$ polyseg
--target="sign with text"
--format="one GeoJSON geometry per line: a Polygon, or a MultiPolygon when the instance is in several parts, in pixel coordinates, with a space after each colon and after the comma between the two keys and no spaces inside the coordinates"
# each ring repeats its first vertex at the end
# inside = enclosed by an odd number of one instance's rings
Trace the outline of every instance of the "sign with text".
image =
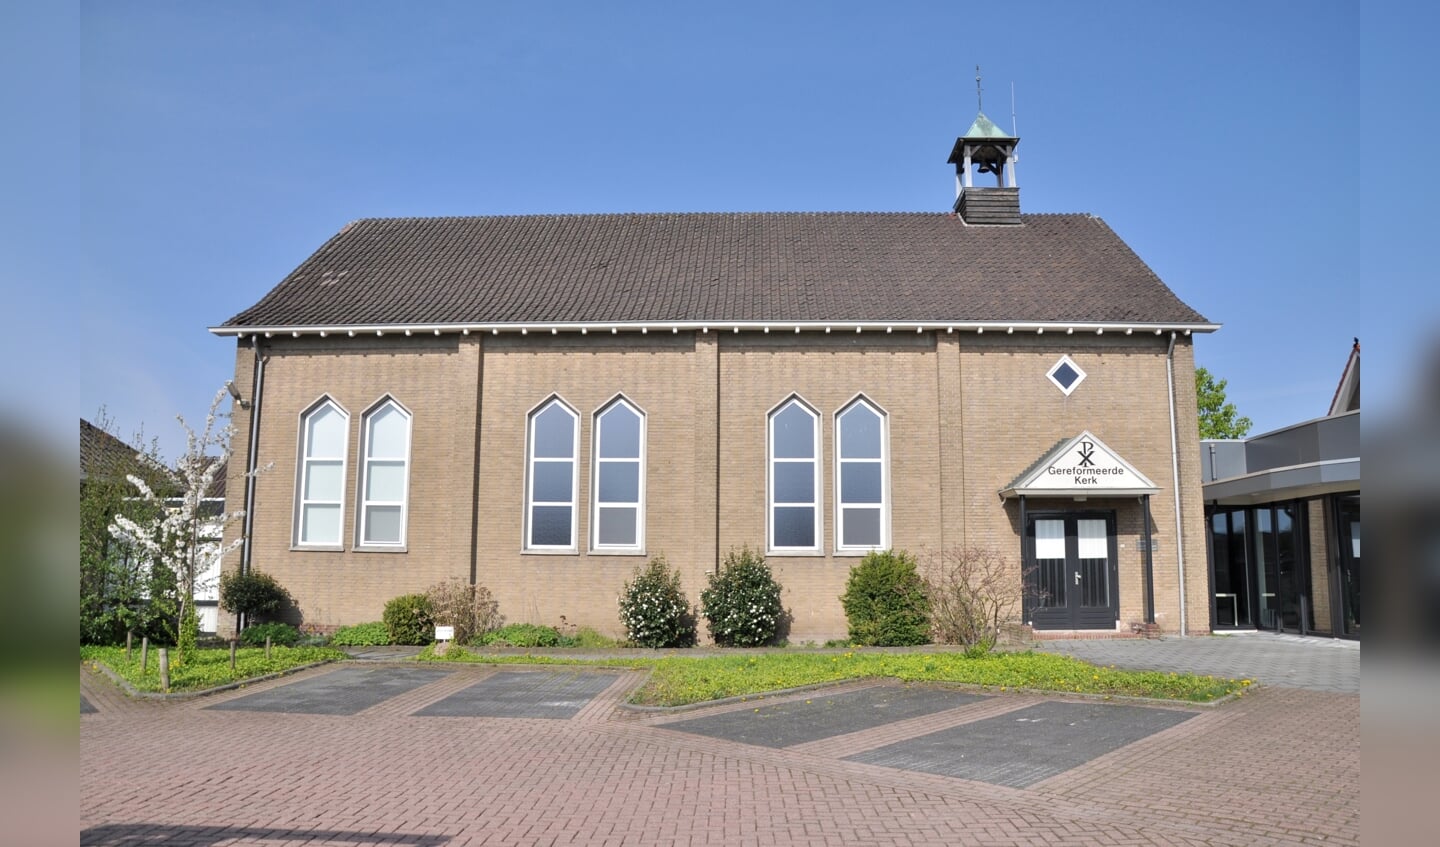
{"type": "Polygon", "coordinates": [[[437,625],[435,628],[435,641],[452,641],[454,638],[454,626],[441,626],[437,625]]]}
{"type": "Polygon", "coordinates": [[[1001,492],[1002,496],[1025,494],[1051,496],[1085,496],[1089,494],[1146,494],[1158,491],[1152,482],[1088,431],[1059,445],[1035,464],[1030,471],[1001,492]]]}

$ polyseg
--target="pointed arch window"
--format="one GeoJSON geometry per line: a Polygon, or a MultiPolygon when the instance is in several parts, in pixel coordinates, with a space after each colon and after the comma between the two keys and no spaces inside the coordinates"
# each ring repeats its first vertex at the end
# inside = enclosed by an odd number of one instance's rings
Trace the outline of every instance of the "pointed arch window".
{"type": "Polygon", "coordinates": [[[363,415],[362,432],[359,529],[359,545],[379,547],[398,547],[405,545],[408,510],[408,475],[411,435],[411,414],[394,400],[388,398],[363,415]]]}
{"type": "Polygon", "coordinates": [[[771,553],[814,553],[820,551],[820,537],[819,415],[800,398],[793,397],[770,413],[768,423],[768,548],[771,553]]]}
{"type": "Polygon", "coordinates": [[[576,460],[578,449],[578,414],[556,396],[530,413],[527,430],[527,452],[525,549],[537,551],[573,551],[575,547],[577,485],[576,460]]]}
{"type": "Polygon", "coordinates": [[[296,546],[337,547],[341,545],[344,485],[349,424],[349,414],[331,399],[325,397],[301,415],[295,526],[296,546]]]}
{"type": "Polygon", "coordinates": [[[888,419],[886,413],[861,396],[837,413],[835,446],[836,456],[836,547],[838,552],[861,552],[884,549],[889,546],[888,445],[888,419]]]}
{"type": "Polygon", "coordinates": [[[645,480],[645,414],[624,399],[618,398],[595,414],[593,431],[595,442],[593,451],[592,546],[594,550],[640,552],[644,545],[645,480]]]}

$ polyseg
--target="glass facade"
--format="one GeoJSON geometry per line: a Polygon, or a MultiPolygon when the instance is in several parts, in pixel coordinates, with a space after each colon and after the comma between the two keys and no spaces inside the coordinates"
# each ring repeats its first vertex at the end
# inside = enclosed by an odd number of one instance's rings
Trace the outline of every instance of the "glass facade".
{"type": "Polygon", "coordinates": [[[1212,626],[1217,629],[1248,628],[1359,637],[1359,494],[1346,494],[1244,507],[1212,506],[1208,509],[1212,626]]]}

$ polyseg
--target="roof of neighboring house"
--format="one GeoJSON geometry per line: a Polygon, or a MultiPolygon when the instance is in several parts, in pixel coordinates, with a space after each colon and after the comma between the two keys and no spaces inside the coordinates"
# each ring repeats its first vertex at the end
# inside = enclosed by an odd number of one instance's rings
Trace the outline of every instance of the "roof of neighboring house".
{"type": "Polygon", "coordinates": [[[87,479],[92,477],[122,479],[128,474],[134,473],[139,465],[137,457],[139,450],[82,418],[80,422],[80,433],[79,442],[81,479],[87,479]]]}
{"type": "Polygon", "coordinates": [[[205,494],[206,499],[218,499],[223,500],[226,496],[226,487],[228,472],[228,460],[222,461],[214,459],[220,462],[220,466],[205,494]]]}
{"type": "Polygon", "coordinates": [[[230,319],[216,331],[260,328],[478,324],[749,321],[981,321],[1206,324],[1205,318],[1180,300],[1101,219],[1085,214],[1023,215],[1021,226],[969,226],[953,215],[933,213],[678,213],[367,219],[348,224],[255,305],[230,319]]]}
{"type": "MultiPolygon", "coordinates": [[[[122,479],[131,474],[141,475],[152,487],[161,482],[178,483],[175,471],[155,463],[143,461],[138,449],[82,418],[80,422],[80,467],[82,480],[92,478],[122,479]]],[[[225,499],[228,462],[222,463],[205,495],[206,499],[225,499]]],[[[210,461],[220,461],[217,457],[210,461]]]]}

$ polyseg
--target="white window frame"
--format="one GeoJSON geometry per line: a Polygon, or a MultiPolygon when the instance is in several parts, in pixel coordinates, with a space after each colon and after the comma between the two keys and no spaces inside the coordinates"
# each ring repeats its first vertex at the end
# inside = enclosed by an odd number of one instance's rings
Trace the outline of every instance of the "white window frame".
{"type": "Polygon", "coordinates": [[[522,523],[522,551],[541,553],[577,553],[576,543],[578,516],[578,474],[581,419],[576,409],[557,394],[551,396],[527,413],[526,426],[525,481],[524,513],[522,523]],[[572,420],[571,458],[571,481],[569,501],[538,501],[533,500],[534,469],[537,462],[557,462],[566,460],[549,457],[535,458],[535,428],[538,417],[553,406],[561,408],[572,420]],[[568,543],[561,545],[539,545],[531,543],[533,511],[536,506],[567,506],[570,510],[570,531],[568,543]]]}
{"type": "Polygon", "coordinates": [[[357,506],[356,533],[355,544],[357,549],[377,549],[402,550],[406,548],[408,535],[408,514],[409,472],[411,468],[413,429],[413,413],[391,395],[385,395],[361,415],[361,436],[357,456],[358,465],[356,502],[357,506]],[[403,457],[371,457],[369,449],[372,437],[371,423],[376,415],[387,407],[391,407],[403,415],[405,422],[405,452],[403,457]],[[366,494],[372,460],[387,462],[404,461],[403,490],[399,501],[369,500],[366,494]],[[393,542],[365,540],[368,526],[368,507],[372,505],[383,506],[400,505],[400,539],[393,542]]]}
{"type": "Polygon", "coordinates": [[[766,539],[768,555],[814,555],[823,553],[823,497],[821,467],[822,452],[821,417],[817,410],[797,394],[792,394],[767,413],[766,426],[767,532],[766,539]],[[774,428],[777,417],[792,405],[804,411],[812,420],[813,446],[811,459],[776,458],[774,446],[774,428]],[[775,503],[775,469],[778,463],[801,463],[812,462],[814,502],[810,503],[775,503]],[[813,545],[800,547],[778,546],[775,542],[775,512],[777,507],[807,506],[813,506],[813,545]]]}
{"type": "Polygon", "coordinates": [[[344,529],[343,523],[345,479],[348,472],[348,447],[350,423],[350,416],[347,410],[331,397],[324,395],[308,406],[300,413],[297,437],[297,456],[292,543],[295,548],[332,550],[343,549],[344,529]],[[344,433],[337,456],[309,457],[309,422],[311,418],[328,407],[339,413],[344,423],[344,433]],[[305,498],[306,486],[312,464],[319,461],[332,462],[338,459],[340,466],[338,500],[309,500],[305,498]],[[336,505],[340,523],[333,542],[306,542],[306,505],[336,505]]]}
{"type": "Polygon", "coordinates": [[[613,398],[594,412],[592,416],[590,534],[591,552],[643,554],[645,547],[647,414],[622,394],[613,398]],[[602,418],[622,405],[639,419],[639,435],[638,456],[634,458],[605,458],[601,456],[602,418]],[[606,463],[636,463],[638,467],[637,502],[607,501],[602,503],[600,491],[600,466],[606,463]],[[604,544],[600,543],[600,510],[602,506],[614,507],[632,507],[636,509],[635,545],[604,544]]]}
{"type": "Polygon", "coordinates": [[[1066,397],[1070,396],[1085,380],[1088,374],[1066,353],[1048,370],[1046,376],[1066,397]],[[1076,379],[1066,388],[1057,378],[1056,374],[1061,367],[1068,365],[1077,375],[1076,379]]]}
{"type": "MultiPolygon", "coordinates": [[[[837,555],[861,555],[872,551],[889,549],[891,516],[889,428],[889,417],[886,411],[863,394],[859,394],[835,412],[833,425],[834,469],[834,500],[835,551],[837,555]],[[880,532],[878,545],[848,545],[844,543],[844,510],[846,506],[841,478],[843,466],[847,464],[878,464],[881,468],[880,532]],[[846,459],[842,457],[842,416],[861,405],[880,419],[880,459],[846,459]]],[[[876,508],[876,503],[849,504],[853,508],[876,508]]]]}

